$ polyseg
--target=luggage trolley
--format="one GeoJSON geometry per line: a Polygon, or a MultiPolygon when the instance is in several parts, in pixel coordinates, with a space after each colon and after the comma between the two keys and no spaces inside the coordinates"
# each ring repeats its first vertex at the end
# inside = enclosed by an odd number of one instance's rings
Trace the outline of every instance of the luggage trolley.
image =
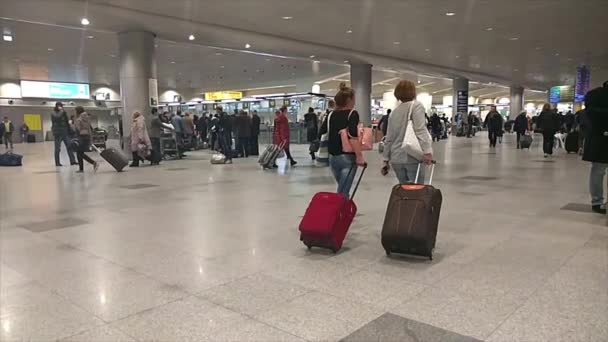
{"type": "Polygon", "coordinates": [[[161,154],[164,160],[168,156],[178,159],[179,155],[177,143],[172,133],[162,133],[160,138],[161,148],[161,154]]]}

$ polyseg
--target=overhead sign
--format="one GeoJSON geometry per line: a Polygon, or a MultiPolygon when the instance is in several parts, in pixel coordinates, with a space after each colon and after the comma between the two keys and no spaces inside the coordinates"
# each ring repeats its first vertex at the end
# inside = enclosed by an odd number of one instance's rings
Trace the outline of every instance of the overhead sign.
{"type": "Polygon", "coordinates": [[[21,81],[21,95],[25,98],[41,98],[64,99],[90,99],[89,84],[73,83],[41,82],[39,81],[21,81]]]}
{"type": "Polygon", "coordinates": [[[550,88],[549,97],[549,102],[553,104],[564,102],[574,102],[574,87],[567,85],[564,86],[555,86],[550,88]]]}
{"type": "Polygon", "coordinates": [[[575,86],[574,102],[580,103],[584,101],[584,97],[589,90],[590,84],[590,69],[586,66],[578,66],[577,69],[577,74],[575,86]]]}
{"type": "Polygon", "coordinates": [[[213,92],[205,93],[205,100],[210,101],[224,100],[241,99],[243,98],[243,94],[242,92],[234,91],[224,91],[222,92],[213,92]]]}

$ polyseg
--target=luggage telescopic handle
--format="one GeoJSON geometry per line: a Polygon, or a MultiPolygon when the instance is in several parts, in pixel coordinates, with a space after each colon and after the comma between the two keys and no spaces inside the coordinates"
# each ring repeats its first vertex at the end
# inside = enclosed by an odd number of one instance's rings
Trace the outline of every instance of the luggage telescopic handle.
{"type": "MultiPolygon", "coordinates": [[[[432,185],[432,183],[435,167],[437,163],[434,159],[431,163],[431,172],[430,176],[429,183],[428,185],[432,185]]],[[[415,183],[419,184],[418,183],[419,176],[420,174],[420,170],[423,163],[419,163],[418,166],[416,175],[415,179],[415,183]]]]}
{"type": "MultiPolygon", "coordinates": [[[[358,179],[354,189],[350,197],[350,198],[352,201],[358,189],[359,185],[361,181],[365,171],[367,168],[368,164],[366,162],[362,167],[362,171],[358,179]]],[[[353,172],[354,169],[355,175],[359,166],[355,164],[351,169],[349,172],[348,178],[349,176],[350,178],[350,172],[353,172]]]]}

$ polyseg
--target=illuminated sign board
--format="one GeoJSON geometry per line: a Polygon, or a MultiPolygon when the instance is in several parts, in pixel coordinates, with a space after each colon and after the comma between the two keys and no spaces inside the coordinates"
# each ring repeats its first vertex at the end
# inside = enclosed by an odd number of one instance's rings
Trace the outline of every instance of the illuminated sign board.
{"type": "Polygon", "coordinates": [[[74,83],[41,82],[41,81],[21,81],[21,93],[23,98],[40,98],[63,99],[90,99],[90,92],[88,84],[74,83]]]}
{"type": "Polygon", "coordinates": [[[584,66],[579,66],[577,69],[577,75],[576,79],[575,88],[574,102],[580,103],[584,101],[584,98],[590,87],[590,71],[588,67],[584,66]]]}
{"type": "Polygon", "coordinates": [[[564,102],[574,102],[574,87],[570,86],[555,86],[550,88],[549,97],[549,102],[553,104],[564,102]]]}
{"type": "Polygon", "coordinates": [[[240,99],[244,96],[242,92],[234,91],[225,91],[223,92],[213,92],[205,93],[205,100],[210,101],[225,100],[240,99]]]}

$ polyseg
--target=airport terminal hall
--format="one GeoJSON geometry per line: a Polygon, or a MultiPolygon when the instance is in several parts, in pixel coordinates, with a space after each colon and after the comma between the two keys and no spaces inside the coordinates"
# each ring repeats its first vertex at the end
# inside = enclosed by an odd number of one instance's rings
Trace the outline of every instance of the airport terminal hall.
{"type": "Polygon", "coordinates": [[[0,341],[34,342],[608,342],[608,0],[0,0],[0,341]]]}

